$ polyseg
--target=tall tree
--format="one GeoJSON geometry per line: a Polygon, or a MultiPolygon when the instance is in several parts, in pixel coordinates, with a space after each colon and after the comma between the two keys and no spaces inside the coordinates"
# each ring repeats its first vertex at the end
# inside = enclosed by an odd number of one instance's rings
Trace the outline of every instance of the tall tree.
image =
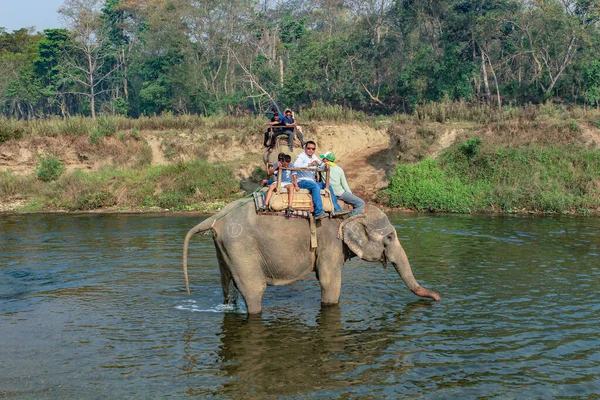
{"type": "Polygon", "coordinates": [[[110,90],[110,88],[102,86],[118,68],[119,64],[113,61],[119,58],[112,47],[108,46],[108,34],[101,16],[101,8],[104,2],[100,0],[65,0],[65,4],[58,9],[72,36],[69,50],[65,54],[65,72],[69,78],[78,84],[82,88],[71,92],[83,96],[88,99],[91,118],[96,119],[96,103],[98,96],[110,90]]]}

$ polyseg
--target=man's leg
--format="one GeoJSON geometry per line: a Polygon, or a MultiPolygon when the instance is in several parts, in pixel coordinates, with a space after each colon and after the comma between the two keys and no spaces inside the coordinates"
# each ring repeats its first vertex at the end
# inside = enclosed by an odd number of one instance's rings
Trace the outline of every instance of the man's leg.
{"type": "Polygon", "coordinates": [[[285,132],[288,136],[288,141],[290,153],[294,152],[293,151],[294,141],[294,130],[286,130],[285,132]]]}
{"type": "Polygon", "coordinates": [[[270,130],[267,130],[264,134],[264,147],[269,147],[269,142],[268,144],[270,134],[270,130]]]}
{"type": "Polygon", "coordinates": [[[319,215],[323,213],[322,203],[320,195],[320,186],[315,181],[305,180],[300,180],[297,185],[301,188],[310,190],[313,201],[314,207],[314,215],[319,215]]]}
{"type": "Polygon", "coordinates": [[[305,143],[304,141],[303,134],[300,128],[301,127],[296,127],[295,133],[296,135],[299,139],[301,143],[301,147],[303,148],[305,143]]]}
{"type": "Polygon", "coordinates": [[[293,204],[294,192],[294,188],[293,184],[289,184],[284,187],[288,190],[288,205],[287,210],[289,211],[293,211],[293,204]]]}
{"type": "Polygon", "coordinates": [[[273,149],[276,145],[277,141],[277,137],[285,133],[283,132],[278,132],[276,131],[271,137],[271,141],[270,148],[273,149]]]}
{"type": "MultiPolygon", "coordinates": [[[[329,190],[334,208],[334,212],[338,212],[342,210],[342,209],[337,200],[337,198],[334,194],[331,184],[329,186],[329,190]]],[[[319,184],[320,188],[324,189],[325,188],[325,184],[326,183],[322,182],[317,183],[319,184]]]]}
{"type": "Polygon", "coordinates": [[[353,208],[352,213],[351,211],[350,216],[358,215],[358,214],[362,213],[363,209],[364,209],[365,203],[361,198],[349,192],[344,192],[339,198],[346,203],[351,205],[353,208]]]}

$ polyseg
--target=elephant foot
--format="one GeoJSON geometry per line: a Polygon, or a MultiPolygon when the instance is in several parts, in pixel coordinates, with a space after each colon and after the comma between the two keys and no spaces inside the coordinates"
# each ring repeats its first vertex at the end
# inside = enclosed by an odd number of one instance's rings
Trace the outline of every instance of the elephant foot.
{"type": "Polygon", "coordinates": [[[440,301],[441,297],[435,292],[431,290],[426,289],[421,286],[419,286],[413,290],[411,291],[418,296],[431,298],[436,301],[440,301]]]}

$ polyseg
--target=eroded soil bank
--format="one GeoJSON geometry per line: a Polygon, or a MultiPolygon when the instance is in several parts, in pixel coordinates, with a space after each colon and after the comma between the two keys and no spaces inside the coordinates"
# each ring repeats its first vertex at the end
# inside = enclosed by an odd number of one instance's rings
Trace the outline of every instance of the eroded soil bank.
{"type": "MultiPolygon", "coordinates": [[[[336,154],[339,165],[344,168],[350,185],[354,192],[368,201],[373,201],[376,193],[387,185],[398,163],[415,163],[427,157],[437,158],[448,148],[464,141],[470,137],[480,137],[484,140],[509,147],[561,144],[581,145],[597,149],[600,144],[600,131],[593,126],[579,125],[577,130],[557,121],[540,124],[518,122],[481,126],[473,123],[419,124],[388,121],[377,125],[310,123],[304,127],[305,139],[316,141],[318,154],[331,150],[336,154]]],[[[65,174],[75,171],[98,171],[104,168],[149,168],[203,159],[213,164],[231,167],[243,190],[252,191],[260,182],[263,165],[262,132],[244,132],[238,128],[234,129],[202,127],[198,129],[132,132],[122,130],[93,144],[89,136],[28,137],[0,144],[0,173],[22,176],[34,176],[39,163],[39,156],[54,155],[65,165],[65,174]]],[[[17,191],[11,194],[6,193],[0,197],[0,212],[20,212],[30,199],[17,191]]],[[[138,208],[108,207],[102,211],[153,211],[142,207],[138,208]]],[[[42,211],[61,211],[46,209],[42,211]]]]}

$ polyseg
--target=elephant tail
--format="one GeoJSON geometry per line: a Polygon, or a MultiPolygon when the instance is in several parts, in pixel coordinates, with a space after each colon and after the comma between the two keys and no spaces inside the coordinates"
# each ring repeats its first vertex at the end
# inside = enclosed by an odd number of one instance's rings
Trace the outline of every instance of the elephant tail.
{"type": "Polygon", "coordinates": [[[189,296],[190,294],[188,273],[187,270],[187,259],[189,242],[191,237],[196,234],[206,232],[212,229],[217,220],[214,216],[203,221],[191,229],[187,233],[184,241],[183,258],[183,269],[185,280],[186,290],[189,296]]]}
{"type": "Polygon", "coordinates": [[[187,257],[190,238],[195,234],[202,233],[212,230],[214,235],[218,234],[214,228],[216,222],[233,212],[244,207],[249,207],[248,205],[252,200],[252,196],[250,199],[244,198],[238,200],[229,204],[219,212],[203,221],[188,231],[185,237],[183,255],[183,268],[187,293],[190,294],[188,274],[187,271],[187,257]]]}

